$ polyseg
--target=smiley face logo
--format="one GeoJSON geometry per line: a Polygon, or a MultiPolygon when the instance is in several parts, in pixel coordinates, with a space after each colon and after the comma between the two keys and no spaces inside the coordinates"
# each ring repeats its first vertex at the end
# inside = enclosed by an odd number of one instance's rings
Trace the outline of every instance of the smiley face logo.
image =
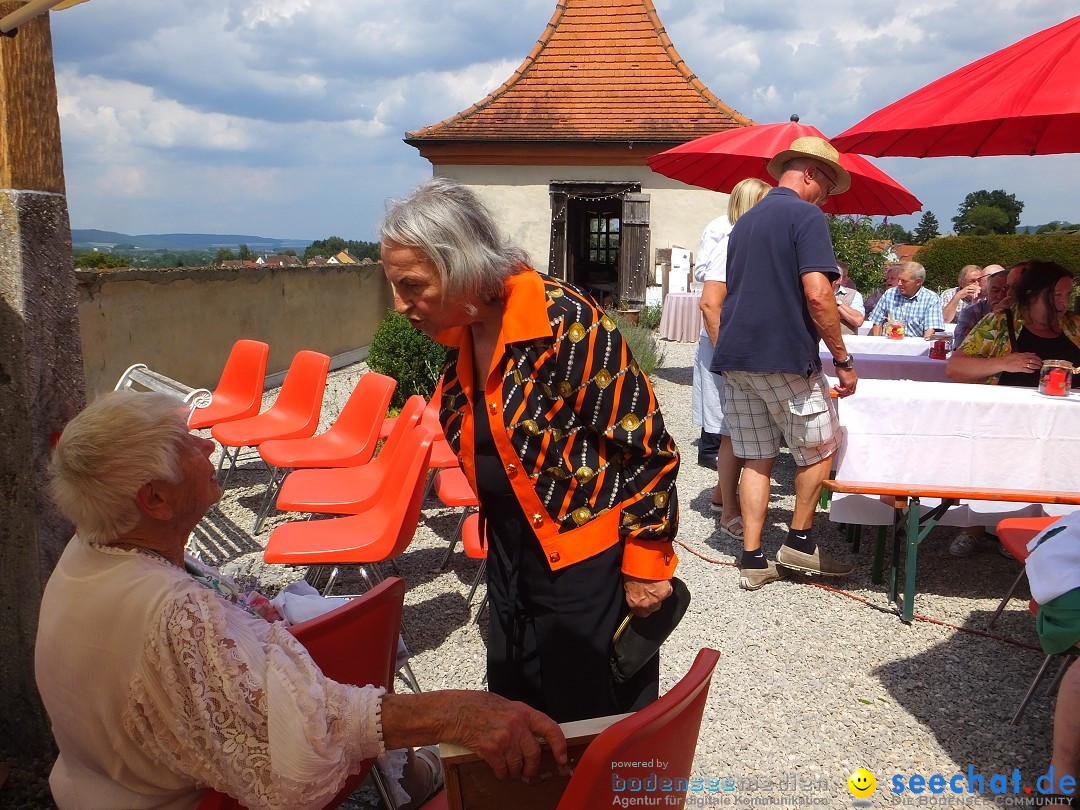
{"type": "Polygon", "coordinates": [[[848,788],[851,794],[857,798],[866,798],[872,795],[876,789],[876,780],[873,774],[864,768],[860,768],[850,775],[848,781],[848,788]]]}

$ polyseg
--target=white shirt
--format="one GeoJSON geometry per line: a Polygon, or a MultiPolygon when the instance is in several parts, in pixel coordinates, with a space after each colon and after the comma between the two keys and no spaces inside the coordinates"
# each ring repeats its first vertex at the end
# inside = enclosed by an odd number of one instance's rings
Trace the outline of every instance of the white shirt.
{"type": "Polygon", "coordinates": [[[87,544],[76,537],[69,542],[44,592],[35,651],[36,679],[60,752],[49,779],[54,799],[62,810],[194,810],[207,786],[234,796],[248,808],[322,808],[363,760],[381,753],[381,689],[346,686],[327,679],[282,622],[270,623],[247,613],[162,558],[136,551],[87,544]]]}
{"type": "Polygon", "coordinates": [[[715,281],[726,282],[726,265],[728,241],[732,227],[725,216],[720,216],[710,222],[705,228],[698,248],[694,273],[695,281],[715,281]]]}

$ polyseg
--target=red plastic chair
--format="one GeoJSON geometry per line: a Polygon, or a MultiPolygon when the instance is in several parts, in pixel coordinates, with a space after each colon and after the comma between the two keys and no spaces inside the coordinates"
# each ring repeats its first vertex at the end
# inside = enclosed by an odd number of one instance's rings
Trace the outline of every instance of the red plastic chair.
{"type": "Polygon", "coordinates": [[[403,553],[413,538],[420,516],[428,460],[434,436],[430,428],[416,424],[402,439],[389,460],[389,465],[381,479],[379,489],[363,511],[348,517],[311,521],[296,521],[278,526],[271,533],[263,556],[267,563],[307,566],[333,565],[333,570],[323,592],[329,594],[337,577],[339,565],[357,565],[370,582],[365,566],[393,559],[403,553]]]}
{"type": "Polygon", "coordinates": [[[208,428],[219,423],[241,419],[256,415],[261,407],[269,349],[266,343],[245,339],[234,342],[217,386],[213,392],[209,406],[195,409],[188,419],[188,426],[192,429],[208,428]]]}
{"type": "Polygon", "coordinates": [[[325,354],[309,351],[299,351],[291,363],[277,398],[269,409],[255,416],[215,425],[211,434],[223,445],[223,454],[230,455],[230,465],[223,486],[235,468],[238,455],[242,448],[259,445],[269,440],[312,436],[318,426],[330,360],[325,354]],[[231,455],[228,448],[233,448],[231,455]]]}
{"type": "MultiPolygon", "coordinates": [[[[1058,520],[1056,516],[1030,518],[1009,518],[999,521],[997,528],[997,535],[1003,546],[1013,558],[1022,563],[1026,561],[1028,555],[1027,544],[1041,531],[1058,520]]],[[[992,627],[1003,611],[1019,586],[1026,576],[1026,569],[1022,566],[1020,572],[995,610],[987,626],[992,627]]]]}
{"type": "Polygon", "coordinates": [[[293,471],[283,481],[277,496],[277,508],[281,511],[339,514],[355,514],[366,509],[375,498],[389,473],[390,464],[403,437],[418,424],[424,407],[424,399],[416,394],[408,399],[395,421],[395,429],[373,460],[361,466],[337,469],[307,469],[293,471]]]}
{"type": "Polygon", "coordinates": [[[369,463],[379,440],[379,428],[383,420],[396,384],[393,378],[369,371],[360,378],[337,418],[324,433],[308,438],[275,439],[261,443],[258,448],[259,455],[271,467],[271,476],[256,518],[253,534],[258,534],[282,480],[288,470],[300,468],[335,468],[356,466],[369,463]]]}
{"type": "MultiPolygon", "coordinates": [[[[405,588],[405,582],[399,578],[388,578],[371,590],[333,611],[290,628],[328,678],[343,683],[362,686],[367,684],[388,688],[393,683],[405,588]]],[[[370,771],[375,759],[363,761],[360,772],[349,777],[335,798],[325,808],[335,808],[354,792],[370,771]]],[[[207,790],[197,810],[243,810],[235,799],[213,790],[207,790]]]]}
{"type": "Polygon", "coordinates": [[[607,728],[590,743],[577,766],[558,805],[558,810],[575,810],[613,806],[614,801],[627,795],[614,790],[613,774],[624,780],[632,778],[644,781],[658,773],[654,767],[644,766],[613,769],[613,763],[651,763],[658,757],[668,763],[658,777],[671,780],[682,788],[666,793],[658,791],[649,794],[651,799],[668,795],[684,802],[692,768],[697,739],[712,674],[719,659],[719,652],[706,648],[700,650],[690,670],[671,690],[650,705],[607,728]]]}
{"type": "MultiPolygon", "coordinates": [[[[647,796],[658,801],[661,807],[681,807],[685,801],[701,722],[711,677],[719,658],[718,651],[706,648],[700,650],[690,670],[670,691],[648,706],[610,726],[594,738],[585,750],[576,766],[556,810],[576,810],[610,807],[629,796],[647,796]],[[644,784],[652,776],[665,780],[669,778],[676,789],[666,792],[659,790],[632,793],[615,791],[615,776],[625,782],[633,778],[644,784]],[[658,758],[668,763],[661,772],[648,764],[658,758]]],[[[442,791],[422,806],[422,810],[442,810],[448,806],[446,791],[442,791]]]]}

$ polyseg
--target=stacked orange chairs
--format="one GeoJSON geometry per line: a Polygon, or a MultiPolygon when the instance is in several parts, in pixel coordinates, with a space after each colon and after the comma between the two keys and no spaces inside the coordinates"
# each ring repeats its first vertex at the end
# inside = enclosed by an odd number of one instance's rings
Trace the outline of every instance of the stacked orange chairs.
{"type": "MultiPolygon", "coordinates": [[[[373,589],[331,612],[294,626],[290,629],[328,678],[342,683],[361,686],[368,685],[389,688],[393,683],[405,589],[405,582],[399,578],[388,578],[373,589]]],[[[334,799],[325,806],[326,810],[337,807],[353,793],[372,769],[374,758],[362,762],[360,770],[350,777],[334,799]]],[[[213,790],[207,790],[197,810],[243,810],[242,805],[230,797],[213,790]]]]}
{"type": "MultiPolygon", "coordinates": [[[[413,538],[419,519],[424,492],[426,471],[435,434],[427,427],[419,423],[406,432],[390,456],[375,493],[350,516],[308,521],[296,521],[277,526],[271,533],[264,554],[265,562],[301,566],[334,566],[323,592],[326,596],[332,589],[342,565],[358,565],[364,578],[371,582],[367,567],[395,558],[404,552],[413,538]]],[[[365,468],[333,471],[340,474],[365,468]]],[[[286,478],[283,492],[295,473],[286,478]]],[[[376,461],[385,455],[380,453],[376,461]]]]}
{"type": "Polygon", "coordinates": [[[227,483],[236,465],[240,450],[245,447],[255,447],[269,440],[312,436],[318,427],[330,358],[324,354],[304,350],[296,354],[288,370],[276,400],[270,408],[258,415],[214,425],[210,433],[223,445],[223,457],[229,455],[230,465],[222,485],[227,483]]]}
{"type": "Polygon", "coordinates": [[[237,420],[256,415],[260,411],[265,381],[265,372],[270,348],[266,343],[242,338],[234,344],[227,359],[217,386],[213,391],[210,404],[202,408],[196,408],[189,417],[188,426],[192,429],[209,428],[219,423],[237,420]]]}
{"type": "Polygon", "coordinates": [[[271,469],[271,476],[258,511],[253,532],[258,534],[282,480],[290,469],[307,468],[337,468],[364,465],[371,460],[379,440],[380,428],[397,382],[393,378],[369,371],[360,378],[337,418],[327,430],[313,437],[274,439],[261,443],[258,448],[259,454],[271,469]]]}
{"type": "Polygon", "coordinates": [[[409,398],[396,419],[394,429],[375,458],[363,465],[338,469],[303,469],[292,472],[283,481],[277,496],[277,508],[282,511],[335,514],[355,514],[367,508],[376,498],[391,472],[391,464],[404,437],[418,424],[425,405],[423,397],[417,395],[409,398]]]}

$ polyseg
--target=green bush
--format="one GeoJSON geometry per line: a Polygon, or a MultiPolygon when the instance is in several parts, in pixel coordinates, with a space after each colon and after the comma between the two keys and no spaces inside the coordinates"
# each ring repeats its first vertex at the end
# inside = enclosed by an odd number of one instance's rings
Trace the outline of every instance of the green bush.
{"type": "Polygon", "coordinates": [[[1080,234],[1053,232],[1041,234],[997,234],[977,236],[955,236],[934,238],[919,250],[914,258],[927,269],[926,286],[939,291],[955,286],[959,269],[968,264],[980,265],[998,264],[1006,268],[1021,262],[1039,260],[1056,262],[1076,273],[1080,268],[1080,234]]]}
{"type": "Polygon", "coordinates": [[[643,327],[650,330],[654,330],[658,328],[662,317],[662,306],[658,305],[650,305],[644,307],[641,311],[639,317],[639,324],[643,327]]]}
{"type": "Polygon", "coordinates": [[[613,313],[609,312],[608,316],[612,317],[641,370],[650,377],[662,363],[663,353],[659,346],[659,342],[653,331],[639,324],[633,324],[613,313]]]}
{"type": "Polygon", "coordinates": [[[430,400],[443,368],[447,349],[414,328],[405,317],[391,310],[382,321],[373,336],[366,365],[372,370],[393,378],[398,382],[391,401],[392,408],[400,408],[411,395],[419,394],[430,400]]]}

